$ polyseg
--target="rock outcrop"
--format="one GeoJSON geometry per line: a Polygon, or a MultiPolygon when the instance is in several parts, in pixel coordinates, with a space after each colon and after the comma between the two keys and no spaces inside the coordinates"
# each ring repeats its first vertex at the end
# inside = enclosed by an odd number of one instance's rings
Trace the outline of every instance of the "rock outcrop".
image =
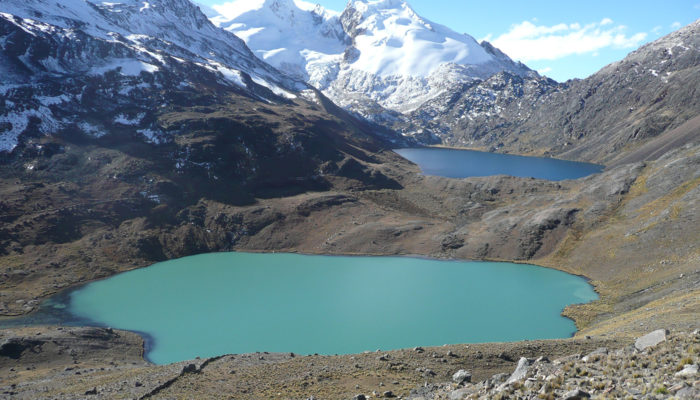
{"type": "Polygon", "coordinates": [[[658,340],[666,333],[662,330],[639,338],[636,344],[608,352],[596,350],[584,357],[573,355],[549,361],[543,357],[532,361],[522,357],[510,378],[504,384],[497,384],[500,380],[500,375],[478,383],[469,383],[461,387],[451,384],[434,386],[431,391],[415,390],[408,398],[414,400],[443,399],[474,399],[549,398],[580,400],[591,398],[659,398],[696,399],[700,394],[700,382],[697,378],[698,357],[697,347],[700,342],[700,332],[686,333],[673,333],[666,342],[658,340]],[[638,343],[655,343],[640,351],[638,343]]]}

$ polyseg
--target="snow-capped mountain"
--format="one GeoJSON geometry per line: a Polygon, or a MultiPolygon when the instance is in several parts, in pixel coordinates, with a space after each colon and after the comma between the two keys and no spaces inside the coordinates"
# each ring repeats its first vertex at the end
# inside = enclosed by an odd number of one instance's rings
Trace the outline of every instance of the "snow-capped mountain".
{"type": "Polygon", "coordinates": [[[253,55],[242,40],[214,26],[200,10],[188,0],[165,0],[105,2],[90,0],[4,0],[0,6],[0,92],[3,100],[0,104],[0,151],[11,151],[20,141],[20,136],[26,131],[34,135],[53,133],[73,126],[93,136],[100,136],[111,129],[109,125],[137,127],[147,140],[158,141],[167,139],[152,117],[156,104],[167,104],[158,93],[172,86],[181,89],[198,85],[207,80],[232,90],[269,101],[273,98],[291,99],[309,88],[306,84],[281,73],[253,55]],[[89,123],[94,117],[78,118],[79,111],[89,112],[84,106],[91,87],[116,86],[113,93],[107,94],[115,100],[102,110],[112,122],[89,123]],[[118,109],[121,102],[129,109],[118,109]]]}
{"type": "Polygon", "coordinates": [[[404,113],[415,110],[427,101],[460,84],[485,79],[501,71],[507,71],[519,76],[536,76],[535,72],[520,63],[516,63],[487,43],[480,44],[469,35],[457,33],[446,27],[422,18],[404,0],[354,0],[349,2],[345,10],[340,14],[297,0],[236,0],[213,8],[221,15],[211,18],[215,24],[241,37],[257,56],[290,75],[306,81],[321,90],[338,104],[373,120],[396,117],[394,112],[404,113]]]}

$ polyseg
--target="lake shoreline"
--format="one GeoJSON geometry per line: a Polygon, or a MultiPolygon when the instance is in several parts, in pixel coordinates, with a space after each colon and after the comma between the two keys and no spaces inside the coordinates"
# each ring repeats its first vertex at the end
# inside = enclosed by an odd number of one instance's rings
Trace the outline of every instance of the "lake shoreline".
{"type": "Polygon", "coordinates": [[[581,179],[594,174],[598,174],[605,170],[605,166],[586,162],[565,160],[548,157],[529,156],[464,149],[459,149],[439,147],[394,148],[394,152],[419,166],[423,174],[431,176],[436,176],[459,179],[494,176],[500,175],[530,179],[536,179],[553,182],[581,179]]]}
{"type": "MultiPolygon", "coordinates": [[[[677,223],[698,217],[683,207],[678,220],[660,220],[648,230],[640,230],[649,224],[646,215],[635,211],[650,204],[662,211],[697,186],[697,179],[681,185],[693,165],[677,157],[650,164],[621,166],[583,180],[554,183],[505,177],[454,179],[421,176],[417,167],[389,153],[381,156],[396,158],[397,168],[389,164],[382,172],[402,183],[403,189],[350,190],[346,186],[325,192],[310,192],[283,198],[259,199],[252,205],[231,205],[204,199],[195,204],[181,207],[186,218],[155,225],[145,219],[134,219],[113,228],[99,230],[74,243],[36,246],[29,252],[4,257],[2,272],[10,276],[3,288],[3,312],[25,314],[35,306],[33,299],[122,272],[148,266],[159,260],[177,258],[201,252],[236,250],[260,252],[287,251],[308,254],[417,255],[439,259],[512,261],[559,270],[588,278],[600,296],[600,300],[565,312],[565,316],[574,319],[579,330],[575,337],[555,342],[570,350],[575,345],[603,344],[597,340],[626,340],[660,327],[681,331],[692,331],[692,308],[697,302],[695,258],[682,252],[693,243],[693,224],[677,223]],[[142,251],[139,243],[162,243],[161,253],[142,251]],[[663,236],[674,242],[661,248],[644,245],[663,236]],[[552,229],[546,219],[535,221],[533,215],[551,216],[562,221],[552,229]],[[659,180],[667,181],[679,188],[670,192],[657,184],[659,180]],[[651,265],[656,268],[639,275],[636,265],[651,265]],[[229,237],[228,232],[244,232],[244,235],[229,237]],[[481,229],[487,221],[494,230],[481,229]],[[642,232],[645,240],[634,240],[642,232]],[[519,225],[528,229],[509,229],[519,225]],[[201,214],[201,219],[187,219],[201,214]],[[567,222],[566,215],[576,216],[567,222]],[[661,290],[643,291],[653,287],[661,290]]],[[[507,363],[500,371],[486,366],[495,362],[499,353],[490,353],[493,357],[448,359],[445,365],[425,359],[425,366],[440,373],[439,381],[449,381],[448,369],[468,368],[484,374],[512,371],[515,363],[507,363]]],[[[394,374],[379,362],[365,370],[391,374],[371,382],[374,391],[379,382],[392,382],[394,374]]],[[[340,379],[355,379],[359,371],[350,363],[340,379]]],[[[320,358],[329,369],[351,358],[320,358]]],[[[511,345],[521,350],[513,356],[526,355],[531,342],[515,342],[511,345]]],[[[50,336],[44,328],[38,331],[27,328],[26,339],[38,334],[50,336]]],[[[143,340],[139,338],[139,358],[127,362],[143,362],[143,340]]],[[[160,367],[158,371],[182,370],[182,364],[160,367]]],[[[420,378],[420,385],[427,379],[412,370],[410,379],[420,378]]],[[[19,359],[22,370],[32,359],[19,359]]],[[[339,391],[343,381],[331,381],[339,391]]],[[[13,330],[0,330],[3,335],[13,330]]]]}
{"type": "MultiPolygon", "coordinates": [[[[420,269],[426,269],[433,275],[438,272],[444,273],[450,271],[449,274],[471,274],[478,271],[496,271],[500,268],[508,268],[510,270],[517,265],[523,265],[524,263],[517,264],[500,261],[495,261],[493,266],[486,265],[481,263],[490,263],[493,261],[478,261],[474,262],[452,259],[438,259],[434,257],[398,256],[370,256],[366,255],[360,256],[342,256],[335,254],[333,255],[327,255],[326,258],[338,258],[338,262],[351,263],[347,266],[352,270],[354,270],[353,274],[358,274],[375,264],[380,263],[384,264],[387,262],[394,264],[396,268],[400,271],[405,269],[411,271],[419,265],[424,265],[421,263],[416,264],[416,261],[423,261],[430,262],[431,268],[427,264],[420,269]],[[461,264],[465,267],[470,267],[466,269],[462,268],[455,270],[450,267],[452,263],[457,264],[461,264]],[[372,260],[367,262],[355,260],[358,258],[367,258],[372,260]],[[447,262],[451,264],[434,264],[436,263],[447,262]],[[407,264],[404,261],[414,260],[407,264]],[[356,265],[351,267],[350,265],[356,265]]],[[[299,256],[306,257],[301,262],[305,265],[310,262],[315,263],[320,263],[325,264],[327,261],[323,258],[315,259],[316,255],[293,253],[286,253],[282,254],[278,253],[266,253],[242,252],[231,252],[229,253],[211,253],[198,256],[186,257],[175,261],[182,265],[201,265],[196,269],[198,273],[204,266],[203,262],[210,263],[217,259],[230,259],[232,255],[234,260],[239,255],[247,259],[251,256],[271,256],[264,259],[276,259],[276,256],[290,256],[294,257],[299,256]],[[200,260],[198,264],[197,257],[207,257],[200,260]]],[[[492,342],[498,335],[494,336],[490,334],[483,333],[488,324],[485,324],[477,331],[468,330],[463,332],[472,332],[466,337],[461,333],[461,339],[443,340],[448,343],[481,343],[492,342]],[[476,340],[467,338],[471,335],[475,335],[481,339],[476,340]]],[[[102,321],[100,322],[93,317],[84,316],[76,318],[74,311],[66,315],[72,318],[68,321],[60,321],[61,325],[74,326],[78,325],[102,327],[112,326],[113,327],[120,327],[120,324],[116,322],[108,322],[102,321]]],[[[78,286],[64,291],[59,295],[64,300],[53,299],[62,304],[61,309],[71,309],[75,304],[70,304],[71,298],[76,295],[80,298],[83,293],[81,288],[85,288],[89,290],[91,284],[85,282],[82,286],[78,286]]],[[[317,347],[312,347],[306,351],[302,351],[297,347],[295,352],[304,354],[307,353],[315,353],[334,354],[340,352],[344,354],[355,354],[362,349],[376,347],[381,341],[373,344],[361,345],[355,350],[322,350],[317,347]]],[[[512,332],[518,335],[526,335],[531,340],[556,337],[563,338],[569,337],[571,333],[551,333],[545,329],[538,322],[538,333],[533,338],[533,333],[526,334],[527,330],[512,332]]],[[[144,338],[145,351],[144,353],[148,361],[163,364],[163,362],[158,362],[150,356],[152,350],[156,345],[156,339],[153,335],[145,334],[146,331],[142,329],[128,329],[139,334],[144,338]]],[[[418,344],[425,345],[429,343],[430,339],[409,340],[412,344],[396,345],[385,345],[381,347],[394,348],[401,348],[412,347],[418,344]]],[[[547,268],[529,264],[528,266],[532,268],[532,273],[537,272],[537,275],[546,274],[542,276],[551,276],[543,271],[549,270],[556,271],[555,269],[547,268]]],[[[564,307],[568,305],[576,304],[579,302],[571,302],[567,301],[567,304],[562,307],[559,312],[548,317],[552,321],[562,318],[572,320],[562,315],[564,307]]],[[[179,276],[179,274],[171,275],[176,271],[173,267],[166,269],[165,265],[153,266],[164,272],[168,272],[170,276],[179,276]]],[[[54,305],[50,303],[43,305],[35,315],[40,316],[42,312],[51,311],[54,305]]],[[[122,305],[122,301],[116,299],[112,300],[117,307],[126,311],[134,308],[126,305],[122,305]]],[[[582,282],[589,286],[591,293],[595,293],[595,297],[590,300],[595,300],[599,297],[594,291],[592,286],[583,278],[582,282]]],[[[327,269],[332,266],[323,266],[322,269],[329,273],[337,273],[335,268],[327,269]]],[[[266,345],[254,346],[253,349],[265,349],[266,345]]],[[[447,301],[453,301],[448,299],[455,296],[440,296],[446,298],[440,302],[447,301]]],[[[216,304],[232,303],[217,299],[216,304]]],[[[380,264],[372,271],[379,271],[386,267],[379,267],[380,264]]],[[[522,270],[517,273],[528,274],[530,270],[522,270]]],[[[126,274],[116,274],[122,278],[127,279],[126,274]]],[[[569,274],[567,279],[580,278],[569,274]]],[[[323,285],[328,285],[332,280],[325,280],[323,285]]],[[[364,325],[367,323],[361,323],[357,322],[350,325],[364,325]]],[[[103,285],[110,283],[105,279],[101,281],[103,285]]],[[[210,307],[204,306],[199,306],[198,309],[207,309],[210,307]]],[[[284,266],[285,273],[292,266],[284,266]]],[[[44,322],[42,320],[32,322],[35,324],[44,322]]],[[[149,313],[159,314],[157,310],[154,310],[149,313]]],[[[517,341],[522,340],[522,337],[515,339],[514,337],[513,341],[517,341]]],[[[214,322],[221,320],[216,318],[213,313],[214,322]]],[[[144,274],[140,274],[138,279],[143,279],[144,274]]],[[[256,270],[264,267],[260,266],[252,268],[256,270]]],[[[445,335],[448,331],[441,331],[441,335],[445,335]]],[[[156,270],[150,269],[143,272],[152,272],[156,270]]],[[[234,351],[237,353],[244,353],[248,351],[234,351]]],[[[193,267],[186,267],[189,272],[193,267]]],[[[215,293],[220,293],[220,290],[214,290],[215,293]]],[[[469,296],[473,296],[472,292],[470,289],[469,296]]],[[[526,328],[522,323],[517,325],[526,328]]],[[[557,275],[557,279],[563,279],[563,274],[561,278],[557,275]]],[[[391,326],[391,322],[383,321],[391,326]]],[[[407,309],[410,307],[402,302],[407,309]]],[[[453,291],[448,291],[448,293],[456,293],[453,291]]],[[[28,316],[27,319],[31,320],[31,316],[28,316]]],[[[192,337],[192,335],[186,335],[186,337],[192,337]]],[[[552,274],[550,279],[555,278],[552,274]]],[[[465,300],[468,304],[471,301],[465,300]]],[[[437,318],[434,315],[430,318],[437,318]]],[[[183,357],[184,360],[190,357],[183,357]]],[[[259,259],[254,258],[249,261],[259,259]]],[[[496,314],[500,315],[502,313],[498,312],[496,314]]],[[[576,331],[574,323],[574,333],[576,331]]],[[[519,304],[520,308],[524,305],[519,304]]],[[[411,275],[416,273],[412,271],[411,275]]],[[[225,281],[232,282],[229,279],[225,281]]],[[[207,276],[215,274],[207,274],[207,276]]],[[[103,288],[100,292],[104,292],[103,288]]],[[[146,302],[141,304],[149,304],[146,302]]],[[[224,351],[228,353],[232,351],[224,351]]],[[[313,274],[318,276],[318,273],[313,274]]],[[[133,298],[133,295],[128,296],[133,298]]],[[[120,314],[124,311],[119,311],[120,314]]],[[[269,317],[275,320],[276,318],[269,317]]],[[[554,294],[553,291],[550,296],[554,294]]],[[[385,295],[389,297],[396,297],[385,295]]],[[[517,290],[523,290],[524,288],[517,290]]]]}

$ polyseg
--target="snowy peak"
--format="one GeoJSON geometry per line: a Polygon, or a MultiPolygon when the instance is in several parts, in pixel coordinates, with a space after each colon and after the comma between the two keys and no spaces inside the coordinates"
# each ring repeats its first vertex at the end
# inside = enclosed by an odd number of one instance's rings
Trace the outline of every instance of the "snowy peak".
{"type": "Polygon", "coordinates": [[[387,10],[407,9],[412,11],[410,6],[405,0],[350,0],[346,8],[347,9],[354,9],[363,14],[375,14],[387,10]]]}
{"type": "Polygon", "coordinates": [[[350,3],[341,17],[341,21],[346,31],[354,39],[354,45],[359,51],[359,55],[353,64],[354,68],[380,76],[401,76],[426,77],[438,67],[444,63],[463,64],[483,64],[494,61],[494,57],[485,51],[471,36],[457,33],[444,26],[429,21],[419,16],[404,0],[359,0],[350,3]]]}
{"type": "Polygon", "coordinates": [[[219,14],[212,19],[221,23],[236,19],[241,16],[253,12],[259,12],[265,10],[267,16],[274,15],[279,19],[294,24],[300,17],[302,20],[298,22],[304,22],[302,15],[310,13],[323,18],[329,18],[338,14],[327,10],[317,4],[316,5],[302,1],[288,0],[234,0],[223,4],[215,5],[212,8],[219,14]]]}
{"type": "MultiPolygon", "coordinates": [[[[410,21],[417,23],[417,25],[433,30],[429,22],[420,17],[405,0],[355,0],[348,3],[346,8],[343,13],[342,19],[348,22],[354,22],[358,24],[366,20],[373,21],[369,25],[376,24],[384,22],[392,23],[395,16],[402,15],[409,20],[399,20],[400,25],[410,21]]],[[[353,29],[349,27],[352,25],[348,24],[349,32],[353,29]]],[[[350,35],[354,37],[355,33],[350,35]]]]}
{"type": "Polygon", "coordinates": [[[308,65],[325,65],[339,62],[345,49],[350,41],[343,30],[336,13],[330,12],[319,6],[314,6],[309,3],[290,0],[236,0],[213,8],[221,14],[211,19],[218,26],[233,33],[245,41],[258,57],[290,75],[311,82],[313,73],[308,65]]]}
{"type": "Polygon", "coordinates": [[[252,11],[263,9],[268,9],[273,14],[281,18],[293,18],[294,13],[299,10],[293,0],[235,0],[230,2],[213,6],[214,9],[220,13],[223,17],[231,19],[252,11]]]}

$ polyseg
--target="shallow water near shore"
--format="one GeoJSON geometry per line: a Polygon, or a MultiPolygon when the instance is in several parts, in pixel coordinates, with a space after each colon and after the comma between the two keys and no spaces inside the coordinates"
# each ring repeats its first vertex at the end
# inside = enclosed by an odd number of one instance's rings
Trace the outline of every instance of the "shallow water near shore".
{"type": "Polygon", "coordinates": [[[469,150],[442,148],[406,148],[395,150],[401,156],[419,165],[423,173],[427,175],[442,176],[452,178],[460,178],[502,175],[507,175],[526,178],[530,177],[555,181],[570,179],[576,179],[600,172],[605,168],[601,165],[550,158],[520,156],[516,155],[482,152],[469,150]]]}
{"type": "Polygon", "coordinates": [[[510,341],[567,337],[575,332],[575,323],[559,314],[566,305],[594,300],[598,297],[585,279],[559,271],[528,265],[506,263],[447,261],[405,257],[351,257],[284,254],[213,253],[172,260],[88,284],[46,301],[44,314],[62,315],[67,322],[109,326],[143,333],[147,343],[147,359],[158,364],[231,353],[248,353],[257,351],[332,354],[342,354],[444,344],[510,341]]]}

